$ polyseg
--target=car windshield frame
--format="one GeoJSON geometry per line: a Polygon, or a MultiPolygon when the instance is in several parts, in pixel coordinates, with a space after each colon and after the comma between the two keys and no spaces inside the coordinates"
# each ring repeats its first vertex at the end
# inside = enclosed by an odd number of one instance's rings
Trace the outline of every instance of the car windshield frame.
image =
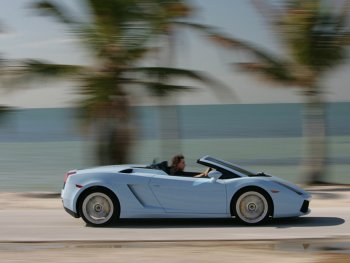
{"type": "Polygon", "coordinates": [[[208,165],[212,164],[216,166],[218,166],[226,170],[227,171],[232,172],[236,174],[238,173],[238,174],[249,177],[255,176],[258,174],[241,167],[226,161],[221,160],[210,156],[206,156],[198,160],[198,163],[200,163],[208,165]]]}

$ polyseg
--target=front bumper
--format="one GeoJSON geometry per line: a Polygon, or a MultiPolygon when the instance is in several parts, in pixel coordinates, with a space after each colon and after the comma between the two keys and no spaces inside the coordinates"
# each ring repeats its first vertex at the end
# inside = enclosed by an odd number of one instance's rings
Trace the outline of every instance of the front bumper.
{"type": "Polygon", "coordinates": [[[305,214],[309,212],[309,205],[310,201],[308,200],[304,200],[304,201],[301,207],[300,212],[301,212],[305,214]]]}

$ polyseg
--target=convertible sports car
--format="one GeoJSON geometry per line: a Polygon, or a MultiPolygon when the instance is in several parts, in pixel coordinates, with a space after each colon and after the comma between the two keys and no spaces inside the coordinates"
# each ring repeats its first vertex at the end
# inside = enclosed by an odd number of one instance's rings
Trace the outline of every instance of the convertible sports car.
{"type": "Polygon", "coordinates": [[[271,218],[294,217],[308,214],[311,195],[296,185],[264,173],[254,173],[228,162],[205,155],[196,162],[211,169],[207,177],[177,176],[169,175],[167,162],[149,165],[117,165],[70,171],[65,175],[63,189],[61,195],[65,210],[74,217],[82,217],[86,223],[95,226],[101,226],[106,225],[120,218],[228,218],[233,217],[246,224],[252,225],[264,222],[271,218]]]}

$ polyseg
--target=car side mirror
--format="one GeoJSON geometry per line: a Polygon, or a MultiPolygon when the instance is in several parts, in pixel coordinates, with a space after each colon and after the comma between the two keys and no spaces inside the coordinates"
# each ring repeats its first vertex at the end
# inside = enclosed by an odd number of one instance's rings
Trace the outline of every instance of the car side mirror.
{"type": "Polygon", "coordinates": [[[208,177],[212,179],[213,183],[214,182],[219,179],[222,175],[222,173],[218,171],[211,171],[210,173],[209,171],[208,177]]]}

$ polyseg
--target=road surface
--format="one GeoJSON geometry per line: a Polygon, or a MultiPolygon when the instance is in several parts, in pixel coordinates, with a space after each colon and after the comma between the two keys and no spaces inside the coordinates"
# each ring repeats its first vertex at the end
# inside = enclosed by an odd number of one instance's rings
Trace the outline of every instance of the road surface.
{"type": "Polygon", "coordinates": [[[4,194],[0,195],[0,242],[20,242],[91,241],[181,241],[196,240],[200,241],[213,240],[269,240],[292,239],[337,238],[350,238],[350,189],[344,189],[337,191],[313,191],[314,199],[310,205],[312,212],[307,216],[291,219],[276,219],[265,225],[253,227],[241,225],[232,219],[209,219],[155,220],[151,219],[143,220],[122,220],[118,223],[109,227],[99,228],[87,227],[82,219],[76,219],[67,214],[62,208],[59,198],[39,198],[27,195],[4,194]]]}

